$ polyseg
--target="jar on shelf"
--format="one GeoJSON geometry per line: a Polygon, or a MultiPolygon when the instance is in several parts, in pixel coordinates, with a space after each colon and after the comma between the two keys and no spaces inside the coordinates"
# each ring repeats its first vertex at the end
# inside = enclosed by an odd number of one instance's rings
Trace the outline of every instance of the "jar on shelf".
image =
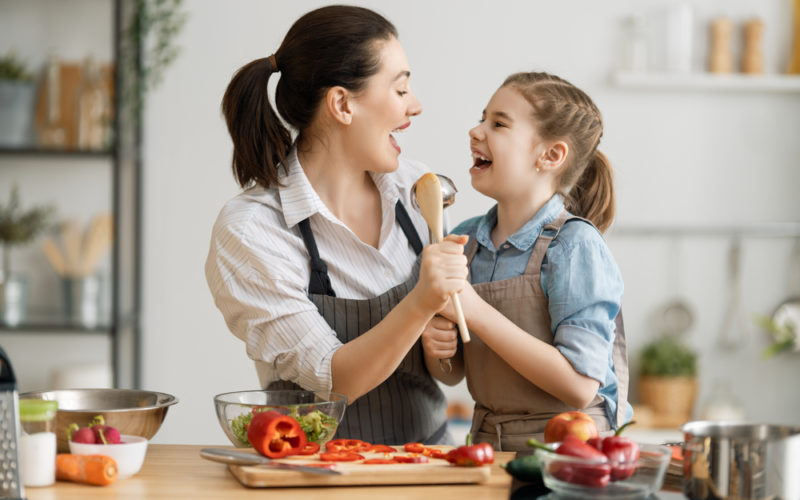
{"type": "Polygon", "coordinates": [[[20,399],[19,404],[21,431],[19,446],[20,464],[20,471],[23,485],[27,487],[47,486],[55,483],[56,435],[55,431],[56,423],[57,401],[52,401],[36,399],[20,399]]]}
{"type": "Polygon", "coordinates": [[[732,392],[730,381],[722,379],[718,379],[713,382],[711,393],[704,405],[702,413],[702,419],[712,421],[743,421],[745,418],[744,412],[741,405],[732,392]]]}

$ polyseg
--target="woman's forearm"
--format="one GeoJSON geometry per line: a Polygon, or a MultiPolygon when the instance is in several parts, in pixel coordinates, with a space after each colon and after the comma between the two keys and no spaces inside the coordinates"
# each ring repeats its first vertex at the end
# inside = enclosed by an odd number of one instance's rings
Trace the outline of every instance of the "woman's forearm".
{"type": "Polygon", "coordinates": [[[569,405],[578,408],[585,408],[595,396],[599,387],[599,382],[576,371],[571,364],[556,347],[531,336],[487,303],[481,300],[477,311],[473,311],[467,321],[471,331],[480,336],[484,343],[499,355],[513,368],[533,384],[569,405]]]}
{"type": "Polygon", "coordinates": [[[334,354],[331,361],[332,383],[332,390],[346,395],[350,403],[371,390],[387,379],[397,368],[419,337],[423,329],[434,315],[434,311],[428,311],[418,306],[412,295],[412,291],[376,325],[368,331],[338,348],[334,354]]]}

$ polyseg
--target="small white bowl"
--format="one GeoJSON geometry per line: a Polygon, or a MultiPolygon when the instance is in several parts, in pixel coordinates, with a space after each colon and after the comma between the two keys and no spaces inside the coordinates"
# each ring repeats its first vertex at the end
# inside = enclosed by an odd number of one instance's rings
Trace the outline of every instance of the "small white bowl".
{"type": "Polygon", "coordinates": [[[118,474],[117,478],[122,479],[130,477],[138,473],[142,466],[145,458],[148,440],[144,437],[122,434],[120,444],[87,444],[83,443],[69,442],[70,453],[81,455],[104,455],[113,458],[117,464],[118,474]]]}

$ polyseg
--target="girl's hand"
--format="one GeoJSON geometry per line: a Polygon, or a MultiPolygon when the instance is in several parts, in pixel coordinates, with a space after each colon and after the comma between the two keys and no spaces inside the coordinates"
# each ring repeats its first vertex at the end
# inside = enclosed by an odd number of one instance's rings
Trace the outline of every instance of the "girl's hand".
{"type": "MultiPolygon", "coordinates": [[[[465,319],[468,325],[470,324],[471,316],[477,312],[482,304],[483,300],[477,293],[471,285],[470,283],[466,283],[465,287],[458,293],[465,319]]],[[[457,321],[455,310],[451,300],[439,313],[440,315],[452,321],[457,321]]]]}
{"type": "Polygon", "coordinates": [[[454,322],[436,314],[429,322],[422,333],[422,344],[425,354],[438,359],[446,359],[455,356],[457,349],[457,331],[454,322]]]}
{"type": "Polygon", "coordinates": [[[439,311],[446,306],[452,293],[460,291],[467,285],[466,278],[468,273],[466,257],[463,253],[464,244],[469,240],[467,235],[448,235],[442,243],[427,245],[423,251],[422,256],[419,280],[412,292],[416,298],[418,306],[434,313],[439,311]]]}

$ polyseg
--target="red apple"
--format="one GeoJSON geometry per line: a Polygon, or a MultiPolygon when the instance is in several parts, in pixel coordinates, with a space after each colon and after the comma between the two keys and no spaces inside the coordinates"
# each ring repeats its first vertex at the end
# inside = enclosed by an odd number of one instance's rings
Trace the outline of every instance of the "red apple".
{"type": "Polygon", "coordinates": [[[573,435],[584,441],[599,436],[598,430],[596,425],[590,416],[580,411],[569,411],[557,415],[553,417],[547,422],[544,433],[544,439],[546,443],[559,442],[568,434],[573,435]]]}

